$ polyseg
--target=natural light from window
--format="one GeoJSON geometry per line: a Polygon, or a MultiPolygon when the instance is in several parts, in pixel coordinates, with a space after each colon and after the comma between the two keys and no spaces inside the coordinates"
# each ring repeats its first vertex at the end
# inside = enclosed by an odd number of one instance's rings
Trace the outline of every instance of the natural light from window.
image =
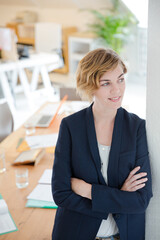
{"type": "Polygon", "coordinates": [[[143,28],[147,28],[148,24],[148,0],[123,0],[123,1],[126,5],[135,15],[139,21],[139,26],[143,28]]]}

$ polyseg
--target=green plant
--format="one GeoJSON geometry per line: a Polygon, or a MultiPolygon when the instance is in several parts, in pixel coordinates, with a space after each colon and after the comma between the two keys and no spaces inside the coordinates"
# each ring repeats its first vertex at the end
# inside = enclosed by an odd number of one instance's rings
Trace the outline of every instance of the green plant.
{"type": "Polygon", "coordinates": [[[93,32],[99,37],[104,40],[106,44],[117,52],[120,53],[123,48],[124,45],[127,40],[127,36],[130,34],[130,30],[132,25],[137,23],[137,22],[134,17],[131,13],[123,15],[117,13],[117,11],[111,11],[110,13],[106,13],[104,14],[96,10],[89,10],[89,12],[93,14],[95,18],[95,22],[91,24],[88,24],[89,29],[93,32]]]}

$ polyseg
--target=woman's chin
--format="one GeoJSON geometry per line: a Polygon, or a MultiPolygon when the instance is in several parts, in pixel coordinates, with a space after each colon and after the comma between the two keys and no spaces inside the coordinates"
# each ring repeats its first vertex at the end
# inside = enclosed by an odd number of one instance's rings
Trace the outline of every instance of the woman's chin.
{"type": "Polygon", "coordinates": [[[113,109],[117,109],[121,107],[122,103],[121,105],[121,102],[116,102],[118,103],[113,102],[109,103],[108,101],[105,105],[106,105],[106,107],[113,109]]]}

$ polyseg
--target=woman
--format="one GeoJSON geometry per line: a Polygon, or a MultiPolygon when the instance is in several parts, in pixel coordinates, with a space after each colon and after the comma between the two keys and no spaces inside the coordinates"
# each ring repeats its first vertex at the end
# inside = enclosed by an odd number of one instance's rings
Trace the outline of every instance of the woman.
{"type": "Polygon", "coordinates": [[[52,181],[52,187],[53,197],[58,207],[52,237],[53,240],[84,240],[107,239],[136,240],[145,240],[145,211],[152,196],[150,167],[148,153],[145,125],[145,120],[140,119],[137,115],[127,112],[121,105],[125,89],[125,80],[124,75],[127,71],[126,66],[117,54],[112,49],[97,49],[90,52],[80,61],[77,72],[77,89],[80,95],[92,101],[91,106],[63,119],[61,125],[55,153],[52,181]]]}

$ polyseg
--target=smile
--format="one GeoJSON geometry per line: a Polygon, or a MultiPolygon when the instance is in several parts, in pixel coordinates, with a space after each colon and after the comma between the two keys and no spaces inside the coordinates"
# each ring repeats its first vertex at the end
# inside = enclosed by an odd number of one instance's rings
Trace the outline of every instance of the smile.
{"type": "Polygon", "coordinates": [[[119,101],[121,97],[116,97],[112,98],[109,98],[109,100],[111,100],[113,102],[118,102],[119,101]]]}

